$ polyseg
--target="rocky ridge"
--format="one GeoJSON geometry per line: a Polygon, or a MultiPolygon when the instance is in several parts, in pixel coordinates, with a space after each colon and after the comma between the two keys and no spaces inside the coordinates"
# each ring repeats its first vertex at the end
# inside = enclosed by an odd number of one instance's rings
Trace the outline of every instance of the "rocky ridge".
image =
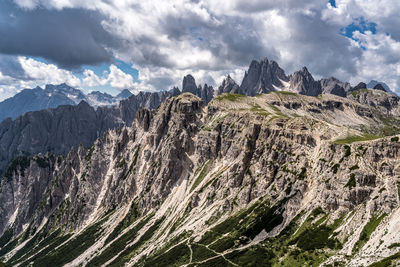
{"type": "Polygon", "coordinates": [[[399,253],[399,236],[397,227],[399,207],[398,179],[400,151],[398,117],[365,104],[363,98],[371,102],[374,95],[350,99],[327,94],[314,97],[287,92],[272,92],[251,97],[235,94],[223,94],[215,98],[207,105],[199,98],[188,92],[168,99],[156,110],[139,109],[132,127],[123,127],[107,131],[87,150],[82,146],[69,152],[65,158],[50,154],[19,158],[9,166],[0,186],[0,210],[3,215],[0,220],[0,255],[4,261],[13,266],[58,266],[65,265],[110,266],[133,265],[137,266],[198,265],[203,264],[233,266],[251,265],[338,264],[349,266],[367,265],[381,260],[394,261],[399,253]],[[389,128],[391,136],[385,137],[389,128]]]}

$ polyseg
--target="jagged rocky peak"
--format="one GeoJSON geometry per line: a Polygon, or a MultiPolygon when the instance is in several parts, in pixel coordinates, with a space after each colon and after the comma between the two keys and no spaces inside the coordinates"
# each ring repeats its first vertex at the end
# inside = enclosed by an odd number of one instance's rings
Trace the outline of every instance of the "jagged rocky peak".
{"type": "MultiPolygon", "coordinates": [[[[396,244],[400,243],[399,216],[398,184],[400,147],[398,135],[372,140],[370,135],[364,136],[362,130],[380,131],[374,127],[388,128],[381,123],[392,118],[373,108],[350,99],[324,93],[319,98],[284,92],[275,92],[252,97],[230,94],[220,94],[204,108],[204,101],[189,92],[165,100],[157,110],[139,109],[132,127],[120,127],[107,131],[88,148],[78,147],[70,151],[65,157],[47,156],[23,157],[10,165],[9,178],[0,180],[0,258],[10,266],[175,266],[207,263],[211,266],[227,266],[232,262],[238,266],[283,266],[319,264],[333,265],[336,260],[346,266],[358,266],[361,260],[363,266],[397,252],[396,244]],[[339,116],[346,124],[338,122],[339,116]],[[215,251],[226,257],[220,257],[215,251]]],[[[396,122],[390,125],[399,134],[400,128],[396,122]]],[[[378,94],[387,94],[377,90],[368,90],[378,94]]]]}
{"type": "Polygon", "coordinates": [[[351,90],[351,85],[347,82],[343,82],[334,77],[330,77],[328,78],[324,78],[320,80],[321,85],[322,93],[327,93],[336,95],[344,97],[346,96],[347,92],[351,90]]]}
{"type": "Polygon", "coordinates": [[[126,89],[122,90],[116,97],[116,98],[123,99],[130,98],[128,97],[132,96],[132,94],[130,90],[126,89]]]}
{"type": "Polygon", "coordinates": [[[306,67],[304,67],[299,71],[295,72],[290,78],[289,84],[289,90],[300,94],[312,96],[316,96],[320,94],[322,92],[320,83],[317,81],[315,81],[313,77],[306,67]]]}
{"type": "Polygon", "coordinates": [[[372,88],[374,89],[386,92],[386,89],[379,83],[372,88]]]}
{"type": "Polygon", "coordinates": [[[224,93],[238,93],[239,91],[239,85],[228,75],[223,81],[221,85],[222,86],[219,86],[217,93],[218,95],[224,93]]]}
{"type": "Polygon", "coordinates": [[[279,90],[285,87],[285,82],[286,84],[289,80],[285,74],[284,70],[280,68],[278,64],[274,61],[265,58],[259,62],[255,60],[252,61],[249,68],[244,77],[241,85],[240,86],[239,93],[246,95],[253,96],[262,93],[267,93],[273,91],[279,90]]]}
{"type": "Polygon", "coordinates": [[[367,88],[367,84],[363,82],[358,83],[354,88],[353,86],[351,89],[351,91],[354,91],[367,88]]]}
{"type": "Polygon", "coordinates": [[[187,74],[189,75],[184,76],[182,84],[182,92],[189,92],[196,95],[198,89],[196,85],[195,79],[191,74],[187,74]]]}
{"type": "Polygon", "coordinates": [[[184,76],[182,84],[182,92],[189,92],[199,97],[206,103],[210,102],[213,97],[214,93],[214,90],[212,86],[208,86],[207,84],[204,84],[204,86],[199,85],[198,87],[196,84],[195,79],[191,74],[187,74],[189,75],[184,76]]]}

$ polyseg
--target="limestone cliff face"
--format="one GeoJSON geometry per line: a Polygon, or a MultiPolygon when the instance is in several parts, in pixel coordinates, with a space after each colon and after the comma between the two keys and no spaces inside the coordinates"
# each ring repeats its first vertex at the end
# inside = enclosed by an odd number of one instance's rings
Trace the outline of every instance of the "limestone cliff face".
{"type": "MultiPolygon", "coordinates": [[[[341,263],[352,266],[360,262],[365,265],[396,253],[398,249],[394,244],[400,242],[397,227],[399,205],[398,186],[400,147],[398,136],[381,137],[390,125],[382,125],[396,117],[354,100],[330,95],[313,97],[284,92],[249,97],[233,94],[222,94],[206,105],[199,97],[186,93],[167,99],[156,110],[138,109],[133,126],[107,130],[88,150],[82,147],[72,150],[64,158],[50,154],[19,158],[9,166],[0,186],[0,229],[0,256],[11,265],[93,266],[110,265],[160,266],[194,264],[278,266],[295,262],[301,265],[312,263],[326,264],[341,263]]],[[[391,125],[393,133],[400,132],[396,125],[391,125]]]]}

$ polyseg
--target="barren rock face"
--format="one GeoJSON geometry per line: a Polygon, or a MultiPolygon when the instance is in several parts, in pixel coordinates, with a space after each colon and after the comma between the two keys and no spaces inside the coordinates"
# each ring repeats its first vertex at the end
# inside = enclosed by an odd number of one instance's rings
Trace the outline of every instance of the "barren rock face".
{"type": "Polygon", "coordinates": [[[72,150],[64,157],[50,154],[19,158],[8,167],[0,186],[0,257],[10,265],[59,266],[87,266],[114,265],[143,266],[198,265],[205,262],[219,266],[231,265],[276,266],[289,265],[294,262],[301,265],[342,263],[349,266],[366,265],[396,253],[400,235],[397,228],[399,207],[398,187],[400,144],[396,135],[384,137],[390,126],[392,134],[400,132],[397,125],[388,125],[396,117],[387,112],[367,105],[358,98],[345,98],[324,94],[314,97],[287,92],[274,92],[251,97],[234,94],[221,94],[207,104],[200,98],[190,93],[184,93],[167,99],[155,110],[139,109],[131,126],[123,126],[105,132],[87,150],[82,146],[72,150]]]}

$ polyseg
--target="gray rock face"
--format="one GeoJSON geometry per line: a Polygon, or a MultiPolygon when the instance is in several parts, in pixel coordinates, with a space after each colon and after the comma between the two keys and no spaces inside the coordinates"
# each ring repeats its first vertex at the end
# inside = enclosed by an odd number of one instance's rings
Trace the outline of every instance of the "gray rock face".
{"type": "Polygon", "coordinates": [[[254,96],[261,93],[267,93],[272,91],[276,91],[275,87],[280,88],[284,87],[282,81],[287,82],[289,81],[288,77],[285,74],[284,70],[280,68],[278,64],[274,61],[270,61],[266,58],[259,62],[254,60],[250,64],[249,70],[246,72],[241,85],[240,84],[239,93],[250,96],[254,96]]]}
{"type": "Polygon", "coordinates": [[[381,85],[385,90],[387,92],[392,92],[392,91],[389,86],[385,83],[380,81],[372,80],[367,84],[366,88],[374,88],[376,85],[381,84],[381,85]]]}
{"type": "Polygon", "coordinates": [[[131,125],[135,118],[136,113],[140,108],[155,109],[164,101],[170,97],[179,94],[179,90],[175,89],[167,92],[156,93],[142,92],[127,99],[121,101],[118,106],[102,107],[98,107],[96,110],[83,101],[76,106],[61,106],[57,108],[31,112],[26,113],[15,120],[7,119],[0,124],[0,175],[4,171],[9,162],[15,157],[19,155],[31,155],[49,152],[65,155],[73,146],[75,149],[81,144],[87,148],[100,136],[106,131],[122,125],[131,125]]]}
{"type": "MultiPolygon", "coordinates": [[[[375,127],[384,114],[375,108],[350,99],[329,95],[311,97],[302,95],[275,93],[253,97],[218,97],[205,106],[200,98],[188,93],[166,99],[156,110],[140,109],[131,127],[121,127],[107,131],[87,150],[81,146],[72,150],[65,157],[56,157],[50,154],[21,158],[8,167],[6,179],[0,180],[0,234],[12,232],[3,238],[0,254],[9,265],[20,265],[51,263],[55,265],[85,266],[114,265],[146,266],[184,263],[188,265],[193,254],[193,262],[200,262],[195,253],[198,244],[209,245],[227,255],[232,262],[243,263],[246,257],[235,258],[235,253],[258,253],[251,260],[263,263],[259,266],[269,266],[268,256],[278,261],[293,252],[310,255],[308,246],[314,244],[307,229],[323,232],[329,242],[318,243],[318,257],[322,254],[327,258],[337,256],[345,262],[369,259],[375,261],[390,252],[389,246],[400,241],[397,225],[399,205],[397,185],[399,174],[400,143],[391,137],[361,142],[343,143],[343,134],[362,136],[361,128],[375,127]],[[356,255],[351,253],[362,231],[372,216],[380,217],[383,213],[388,214],[366,244],[356,255]],[[270,254],[262,248],[268,245],[285,247],[283,255],[270,254]],[[169,253],[168,248],[178,248],[184,256],[177,258],[175,249],[169,253]],[[337,125],[339,114],[347,125],[337,125]],[[223,239],[223,246],[213,246],[223,239]]],[[[207,260],[216,256],[210,252],[207,260]]],[[[374,93],[385,93],[372,89],[374,93]]]]}
{"type": "Polygon", "coordinates": [[[399,97],[396,95],[387,92],[383,90],[371,89],[362,89],[350,92],[347,97],[350,99],[353,99],[358,102],[369,106],[377,109],[386,114],[397,116],[400,115],[399,97]]]}
{"type": "Polygon", "coordinates": [[[183,79],[182,86],[182,92],[188,92],[193,94],[199,97],[206,103],[210,102],[213,97],[214,93],[214,90],[212,86],[208,86],[207,84],[197,86],[195,80],[193,76],[189,74],[190,75],[186,75],[183,79]]]}
{"type": "Polygon", "coordinates": [[[239,91],[239,87],[233,79],[228,75],[223,81],[221,85],[222,86],[219,86],[217,93],[218,95],[224,93],[238,93],[239,91]]]}
{"type": "Polygon", "coordinates": [[[374,86],[373,89],[374,89],[386,92],[386,89],[380,84],[378,84],[374,86]]]}
{"type": "Polygon", "coordinates": [[[289,90],[300,94],[312,96],[316,96],[322,93],[321,84],[317,81],[314,80],[314,79],[306,67],[303,67],[303,69],[294,73],[290,78],[290,82],[289,80],[290,85],[289,90]]]}
{"type": "Polygon", "coordinates": [[[189,74],[185,76],[184,76],[182,84],[182,92],[189,92],[195,95],[198,91],[194,77],[190,74],[189,74]]]}
{"type": "Polygon", "coordinates": [[[86,95],[80,90],[74,88],[64,83],[63,84],[55,85],[47,84],[44,89],[37,87],[33,89],[24,89],[19,93],[12,97],[0,102],[0,122],[6,118],[10,118],[14,119],[26,112],[51,108],[55,108],[61,105],[74,105],[78,104],[82,101],[85,101],[91,105],[97,107],[97,106],[112,105],[116,104],[121,100],[127,98],[132,94],[128,91],[125,91],[115,97],[105,93],[98,92],[98,91],[90,93],[86,95]]]}
{"type": "Polygon", "coordinates": [[[362,82],[361,82],[354,87],[352,87],[350,91],[354,91],[362,89],[366,89],[367,87],[366,83],[362,82]]]}
{"type": "Polygon", "coordinates": [[[347,93],[351,89],[351,85],[350,84],[346,82],[342,82],[337,79],[333,77],[329,77],[331,78],[325,78],[320,80],[321,88],[323,93],[327,93],[336,95],[344,97],[346,97],[347,93]]]}

